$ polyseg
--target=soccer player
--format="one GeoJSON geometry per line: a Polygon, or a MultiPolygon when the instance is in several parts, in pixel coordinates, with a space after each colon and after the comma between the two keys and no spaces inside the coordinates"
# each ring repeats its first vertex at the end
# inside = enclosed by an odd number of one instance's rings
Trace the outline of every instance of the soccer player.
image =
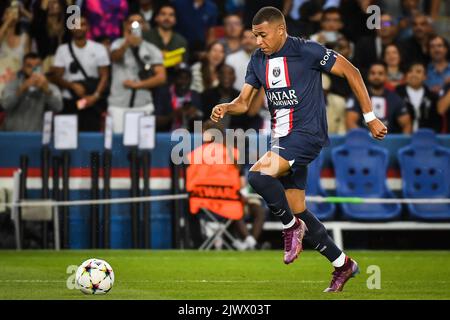
{"type": "Polygon", "coordinates": [[[252,21],[252,30],[256,38],[259,49],[254,52],[248,65],[245,82],[239,96],[230,103],[215,105],[210,116],[213,121],[219,121],[225,114],[238,115],[246,112],[252,99],[260,88],[264,87],[272,117],[271,149],[251,167],[248,177],[249,182],[256,192],[262,196],[273,213],[280,218],[284,228],[284,264],[292,263],[303,249],[303,236],[317,250],[329,260],[335,268],[330,286],[324,291],[329,292],[341,292],[345,283],[359,271],[357,263],[342,252],[328,235],[324,226],[305,206],[305,188],[307,173],[307,165],[317,157],[323,147],[330,143],[327,135],[326,108],[321,81],[321,71],[328,72],[346,78],[360,104],[367,125],[374,139],[383,139],[387,133],[387,128],[373,113],[369,96],[359,71],[343,57],[315,42],[288,36],[283,13],[274,7],[264,7],[257,12],[252,21]]]}

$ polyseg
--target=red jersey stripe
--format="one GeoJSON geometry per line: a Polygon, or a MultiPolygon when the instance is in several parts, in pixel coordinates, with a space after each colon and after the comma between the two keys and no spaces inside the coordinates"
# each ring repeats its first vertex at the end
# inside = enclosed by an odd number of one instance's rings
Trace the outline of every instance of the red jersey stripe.
{"type": "Polygon", "coordinates": [[[287,62],[287,58],[285,57],[283,57],[284,66],[285,78],[287,87],[290,87],[290,80],[289,75],[287,62]]]}
{"type": "Polygon", "coordinates": [[[266,70],[265,74],[266,86],[269,90],[270,89],[269,76],[268,77],[269,69],[269,59],[267,59],[266,64],[266,70]]]}

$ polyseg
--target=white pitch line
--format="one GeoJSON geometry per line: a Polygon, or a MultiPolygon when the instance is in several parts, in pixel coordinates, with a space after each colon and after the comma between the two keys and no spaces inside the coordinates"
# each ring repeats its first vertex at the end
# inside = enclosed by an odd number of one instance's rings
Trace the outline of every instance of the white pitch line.
{"type": "MultiPolygon", "coordinates": [[[[327,281],[300,280],[137,280],[133,281],[126,281],[123,283],[243,283],[241,284],[248,283],[308,283],[323,283],[327,281]]],[[[37,279],[33,280],[0,280],[0,283],[66,283],[68,280],[40,280],[37,279]]]]}

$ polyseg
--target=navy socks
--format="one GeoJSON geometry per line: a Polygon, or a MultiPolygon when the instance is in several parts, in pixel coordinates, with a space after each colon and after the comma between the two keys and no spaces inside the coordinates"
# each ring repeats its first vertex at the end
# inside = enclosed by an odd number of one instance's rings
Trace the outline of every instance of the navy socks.
{"type": "Polygon", "coordinates": [[[305,211],[295,215],[300,219],[305,222],[307,229],[304,239],[331,262],[333,262],[341,256],[342,252],[335,244],[332,238],[329,236],[325,227],[310,211],[306,209],[305,211]]]}
{"type": "Polygon", "coordinates": [[[273,177],[269,175],[262,174],[256,171],[250,171],[248,175],[248,182],[257,193],[261,195],[274,215],[278,216],[283,224],[284,225],[289,227],[294,224],[294,217],[291,211],[286,197],[284,188],[282,184],[278,179],[273,177]]]}

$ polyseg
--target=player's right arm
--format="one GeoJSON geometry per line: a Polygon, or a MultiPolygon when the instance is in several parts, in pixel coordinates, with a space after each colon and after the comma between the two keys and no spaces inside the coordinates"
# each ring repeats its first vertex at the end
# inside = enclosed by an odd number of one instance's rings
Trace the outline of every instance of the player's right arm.
{"type": "Polygon", "coordinates": [[[341,55],[337,55],[336,61],[331,70],[331,73],[338,76],[346,78],[354,94],[358,100],[363,114],[373,114],[373,119],[367,121],[368,128],[371,132],[373,137],[380,140],[384,138],[387,133],[387,129],[383,123],[378,119],[374,116],[369,95],[360,73],[358,69],[353,66],[350,62],[341,55]]]}
{"type": "Polygon", "coordinates": [[[255,95],[257,94],[258,90],[249,84],[245,83],[238,97],[233,100],[233,101],[229,103],[225,103],[217,105],[213,108],[210,117],[212,121],[217,122],[222,118],[223,118],[226,113],[233,115],[237,115],[245,113],[248,111],[250,104],[255,95]]]}

